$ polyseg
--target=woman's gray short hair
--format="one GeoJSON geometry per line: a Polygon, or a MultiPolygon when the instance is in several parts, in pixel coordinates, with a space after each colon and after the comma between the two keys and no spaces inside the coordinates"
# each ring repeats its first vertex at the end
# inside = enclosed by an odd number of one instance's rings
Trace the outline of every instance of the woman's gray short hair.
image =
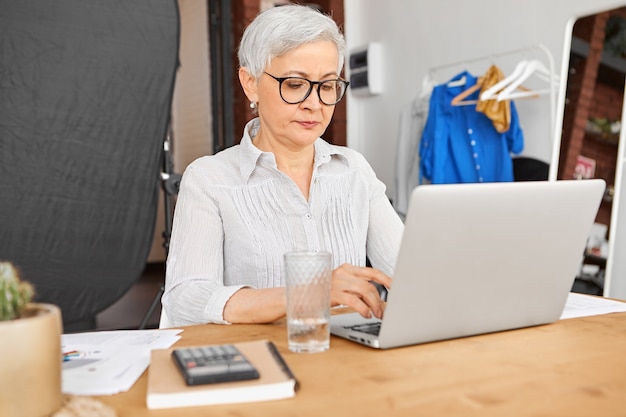
{"type": "Polygon", "coordinates": [[[304,44],[319,41],[331,41],[337,46],[339,58],[337,73],[341,73],[345,57],[345,40],[334,20],[328,16],[311,7],[300,5],[292,4],[272,8],[259,14],[245,30],[238,51],[239,65],[248,69],[252,76],[258,79],[272,59],[282,55],[304,44]]]}

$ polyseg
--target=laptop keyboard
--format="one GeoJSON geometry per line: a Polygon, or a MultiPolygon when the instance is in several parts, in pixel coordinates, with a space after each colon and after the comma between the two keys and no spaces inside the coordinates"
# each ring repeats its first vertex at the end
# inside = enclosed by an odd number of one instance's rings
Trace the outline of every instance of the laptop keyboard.
{"type": "Polygon", "coordinates": [[[367,323],[356,325],[351,326],[347,326],[348,329],[359,332],[377,336],[380,332],[381,322],[375,322],[371,323],[367,323]]]}

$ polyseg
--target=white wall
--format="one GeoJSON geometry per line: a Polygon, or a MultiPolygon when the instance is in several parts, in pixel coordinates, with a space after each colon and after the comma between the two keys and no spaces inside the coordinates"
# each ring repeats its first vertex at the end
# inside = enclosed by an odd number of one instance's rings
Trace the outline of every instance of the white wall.
{"type": "MultiPolygon", "coordinates": [[[[557,73],[561,74],[564,45],[569,49],[565,36],[568,24],[573,18],[623,6],[625,0],[479,0],[469,1],[455,0],[345,0],[345,33],[349,51],[373,41],[382,43],[385,79],[384,91],[380,96],[364,97],[348,96],[348,145],[363,153],[388,188],[388,195],[393,195],[394,162],[399,113],[419,93],[423,78],[427,75],[429,68],[441,65],[540,44],[545,45],[554,56],[557,73]]],[[[543,96],[535,101],[516,101],[525,139],[524,154],[551,163],[554,137],[559,137],[561,132],[553,133],[550,126],[550,96],[543,96]]],[[[482,62],[467,68],[478,76],[487,69],[488,63],[482,62]]],[[[444,81],[464,69],[460,66],[440,75],[444,81]]],[[[499,65],[506,74],[514,68],[499,65]]],[[[561,97],[565,93],[561,85],[561,97]]]]}

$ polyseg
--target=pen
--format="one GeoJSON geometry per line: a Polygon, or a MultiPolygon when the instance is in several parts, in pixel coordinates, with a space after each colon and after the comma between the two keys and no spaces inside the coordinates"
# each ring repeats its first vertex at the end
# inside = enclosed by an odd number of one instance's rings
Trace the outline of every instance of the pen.
{"type": "Polygon", "coordinates": [[[299,388],[299,382],[288,366],[284,359],[272,341],[268,341],[267,346],[276,361],[281,367],[286,374],[295,381],[294,389],[296,392],[299,388]]]}

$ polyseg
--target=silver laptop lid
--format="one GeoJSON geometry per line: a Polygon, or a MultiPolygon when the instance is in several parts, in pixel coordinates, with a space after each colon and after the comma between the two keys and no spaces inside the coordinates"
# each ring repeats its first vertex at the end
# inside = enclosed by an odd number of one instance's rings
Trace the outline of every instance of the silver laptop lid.
{"type": "Polygon", "coordinates": [[[412,193],[400,251],[379,340],[381,348],[426,342],[549,323],[559,318],[581,263],[586,243],[605,188],[603,180],[433,185],[418,186],[412,193]]]}

